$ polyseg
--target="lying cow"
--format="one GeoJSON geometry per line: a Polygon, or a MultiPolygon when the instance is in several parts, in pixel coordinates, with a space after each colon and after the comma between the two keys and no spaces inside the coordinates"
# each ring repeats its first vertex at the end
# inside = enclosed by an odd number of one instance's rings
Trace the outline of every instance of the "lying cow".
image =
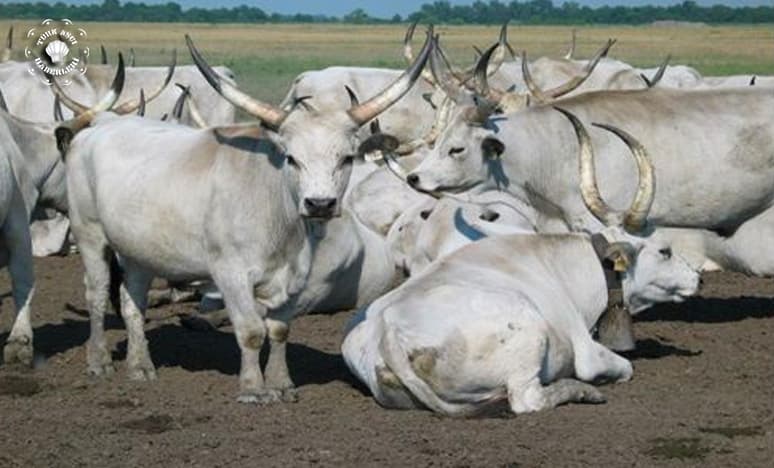
{"type": "MultiPolygon", "coordinates": [[[[598,234],[514,235],[489,238],[469,245],[436,262],[423,273],[358,312],[348,328],[341,350],[350,370],[367,385],[380,405],[392,408],[424,407],[449,415],[467,415],[506,398],[513,413],[544,410],[568,402],[603,402],[603,394],[586,382],[630,380],[632,373],[631,363],[593,340],[589,331],[605,309],[609,289],[605,270],[614,270],[621,279],[624,303],[633,315],[658,302],[679,301],[698,290],[699,275],[664,243],[630,234],[620,225],[609,226],[598,234]]],[[[602,202],[593,176],[591,154],[581,153],[584,201],[591,212],[603,222],[645,217],[654,195],[653,169],[644,153],[636,154],[641,178],[635,201],[626,213],[614,213],[602,202]]]]}

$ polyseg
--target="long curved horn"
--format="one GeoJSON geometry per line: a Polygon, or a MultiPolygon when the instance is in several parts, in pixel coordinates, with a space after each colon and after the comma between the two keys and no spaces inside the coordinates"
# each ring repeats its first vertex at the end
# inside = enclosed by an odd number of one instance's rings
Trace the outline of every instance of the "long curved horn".
{"type": "Polygon", "coordinates": [[[564,59],[569,60],[573,60],[576,48],[576,37],[577,29],[573,28],[572,31],[571,36],[571,42],[569,48],[567,52],[564,56],[564,59]]]}
{"type": "MultiPolygon", "coordinates": [[[[123,55],[119,52],[118,57],[118,65],[115,77],[109,91],[92,107],[58,126],[55,130],[55,135],[57,139],[57,145],[63,155],[69,146],[69,143],[78,131],[88,126],[97,113],[108,110],[116,103],[124,86],[125,74],[123,55]]],[[[53,79],[54,86],[52,87],[60,98],[64,95],[53,79]]]]}
{"type": "Polygon", "coordinates": [[[10,111],[9,110],[3,94],[1,89],[0,91],[0,110],[2,110],[6,112],[6,113],[10,111]]]}
{"type": "Polygon", "coordinates": [[[495,104],[503,98],[503,93],[491,88],[488,83],[488,71],[490,59],[495,51],[499,46],[498,44],[494,44],[482,54],[476,67],[474,75],[475,90],[476,94],[487,99],[495,104]]]}
{"type": "Polygon", "coordinates": [[[55,95],[55,98],[53,107],[54,119],[56,122],[60,122],[64,121],[64,118],[62,110],[61,103],[59,96],[60,95],[55,95]]]}
{"type": "Polygon", "coordinates": [[[438,43],[438,38],[436,35],[433,39],[434,45],[429,60],[430,64],[430,68],[434,77],[435,81],[441,88],[455,103],[460,101],[462,94],[460,87],[460,83],[455,79],[447,63],[443,58],[441,49],[438,43]]]}
{"type": "Polygon", "coordinates": [[[432,33],[429,31],[427,37],[422,49],[413,64],[399,77],[378,94],[365,102],[356,106],[352,106],[347,112],[356,124],[363,125],[383,112],[401,98],[408,92],[419,77],[428,59],[433,47],[432,33]]]}
{"type": "Polygon", "coordinates": [[[287,116],[288,113],[276,107],[253,98],[221,78],[209,65],[195,46],[189,35],[186,33],[185,37],[187,45],[194,62],[199,70],[211,86],[222,96],[228,101],[237,107],[242,109],[249,114],[259,119],[266,125],[274,129],[278,129],[287,116]]]}
{"type": "Polygon", "coordinates": [[[205,128],[209,127],[208,123],[206,122],[201,113],[196,105],[192,95],[190,92],[190,86],[186,87],[179,83],[174,84],[182,91],[189,89],[189,92],[187,98],[189,113],[190,118],[196,126],[200,128],[205,128]]]}
{"type": "Polygon", "coordinates": [[[171,114],[172,118],[178,121],[181,119],[185,102],[190,95],[190,86],[183,88],[183,89],[180,95],[176,101],[171,114]]]}
{"type": "Polygon", "coordinates": [[[6,42],[6,46],[0,55],[0,63],[5,62],[10,60],[12,55],[13,39],[13,26],[10,26],[7,37],[6,42]]]}
{"type": "Polygon", "coordinates": [[[146,102],[144,92],[144,91],[141,87],[140,91],[140,95],[139,104],[137,111],[137,115],[143,117],[145,114],[146,102]]]}
{"type": "Polygon", "coordinates": [[[500,32],[497,47],[490,61],[487,71],[488,76],[493,76],[499,69],[504,62],[508,52],[513,59],[516,55],[514,50],[507,40],[507,30],[509,21],[506,21],[502,26],[500,32]]]}
{"type": "Polygon", "coordinates": [[[558,87],[545,91],[541,90],[532,78],[526,58],[526,52],[522,52],[522,70],[524,81],[531,93],[539,101],[546,102],[572,92],[585,82],[594,70],[601,58],[605,56],[614,43],[611,39],[595,54],[594,58],[587,63],[582,74],[574,77],[558,87]]]}
{"type": "MultiPolygon", "coordinates": [[[[412,64],[414,60],[414,56],[412,46],[411,44],[418,21],[414,21],[408,28],[404,37],[403,56],[408,66],[412,64]]],[[[435,82],[433,77],[429,70],[423,68],[422,73],[422,78],[429,83],[434,84],[435,82]]],[[[433,25],[429,25],[427,30],[432,31],[433,29],[433,25]]]]}
{"type": "Polygon", "coordinates": [[[624,227],[628,232],[633,233],[641,231],[645,225],[645,222],[655,197],[656,183],[654,169],[651,161],[645,148],[631,135],[623,130],[610,125],[595,123],[591,125],[604,129],[613,133],[625,143],[629,148],[635,160],[639,172],[638,186],[632,203],[624,215],[623,223],[624,227]]]}
{"type": "Polygon", "coordinates": [[[539,102],[548,102],[552,99],[541,90],[532,77],[528,62],[526,51],[522,51],[521,58],[521,67],[523,79],[530,94],[539,102]]]}
{"type": "Polygon", "coordinates": [[[620,225],[622,221],[619,213],[609,207],[602,197],[598,187],[595,172],[595,166],[593,150],[590,138],[584,126],[573,114],[568,111],[558,107],[553,107],[558,111],[564,115],[571,123],[573,127],[578,141],[579,149],[580,190],[584,203],[589,210],[599,221],[608,226],[620,225]]]}
{"type": "Polygon", "coordinates": [[[667,67],[671,59],[671,55],[667,55],[665,59],[661,64],[651,79],[648,78],[643,74],[640,75],[645,82],[648,88],[652,88],[656,86],[660,82],[663,77],[667,67]]]}
{"type": "Polygon", "coordinates": [[[433,146],[438,137],[448,124],[449,118],[455,105],[454,101],[446,95],[441,105],[436,111],[435,118],[432,126],[428,132],[422,137],[409,142],[401,144],[394,152],[399,155],[406,155],[412,153],[422,146],[433,146]]]}
{"type": "Polygon", "coordinates": [[[101,43],[100,47],[101,57],[101,64],[105,65],[109,64],[108,63],[107,53],[105,47],[101,43]]]}
{"type": "MultiPolygon", "coordinates": [[[[163,83],[152,92],[147,95],[146,102],[149,102],[158,97],[170,82],[175,72],[177,57],[176,49],[173,49],[172,60],[168,68],[167,74],[163,83]]],[[[130,100],[119,105],[114,108],[113,111],[118,114],[127,114],[136,110],[140,105],[139,100],[130,100]]]]}
{"type": "Polygon", "coordinates": [[[115,104],[123,88],[125,79],[125,68],[122,54],[119,51],[119,62],[114,79],[108,92],[101,100],[91,107],[86,106],[74,100],[65,94],[55,79],[48,74],[47,77],[51,83],[51,89],[63,104],[71,110],[77,115],[81,115],[90,112],[95,113],[111,109],[115,104]]]}
{"type": "MultiPolygon", "coordinates": [[[[507,40],[507,29],[509,21],[506,21],[501,27],[498,41],[495,49],[488,63],[487,74],[490,77],[497,73],[504,62],[508,52],[513,58],[516,55],[514,50],[507,40]]],[[[453,66],[449,63],[448,59],[441,49],[441,54],[455,77],[463,84],[470,88],[467,83],[474,78],[475,71],[480,57],[474,65],[461,72],[456,71],[453,66]]]]}

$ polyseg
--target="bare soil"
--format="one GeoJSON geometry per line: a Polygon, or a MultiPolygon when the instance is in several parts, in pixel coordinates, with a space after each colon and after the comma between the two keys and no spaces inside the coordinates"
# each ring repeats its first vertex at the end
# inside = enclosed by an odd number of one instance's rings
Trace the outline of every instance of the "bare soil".
{"type": "MultiPolygon", "coordinates": [[[[89,329],[83,294],[80,257],[37,259],[37,293],[34,303],[35,347],[39,354],[34,371],[0,366],[0,467],[139,466],[509,466],[774,466],[774,281],[727,273],[707,274],[701,295],[687,303],[659,307],[643,314],[635,323],[639,349],[629,355],[636,369],[633,381],[602,388],[609,401],[602,405],[570,405],[537,414],[514,417],[504,413],[477,419],[447,419],[425,411],[393,411],[380,408],[349,374],[338,352],[342,329],[352,312],[304,317],[294,323],[289,350],[290,373],[300,388],[300,402],[263,407],[238,404],[235,400],[239,362],[238,348],[229,329],[196,333],[179,325],[180,318],[194,309],[194,304],[170,305],[148,311],[147,336],[160,379],[153,382],[128,382],[124,376],[125,336],[121,319],[111,315],[106,322],[118,372],[108,379],[92,379],[85,374],[85,345],[89,329]]],[[[0,345],[5,342],[12,318],[12,302],[6,293],[0,316],[0,345]]],[[[0,279],[0,293],[11,290],[6,273],[0,279]]]]}

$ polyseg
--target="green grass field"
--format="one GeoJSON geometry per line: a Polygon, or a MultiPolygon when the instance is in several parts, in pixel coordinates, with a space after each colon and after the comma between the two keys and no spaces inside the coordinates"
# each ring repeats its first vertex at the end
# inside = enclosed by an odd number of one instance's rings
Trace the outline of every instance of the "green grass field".
{"type": "MultiPolygon", "coordinates": [[[[334,65],[352,65],[382,67],[403,67],[401,52],[405,26],[284,24],[280,25],[223,25],[156,23],[82,23],[89,34],[89,44],[98,48],[103,43],[115,60],[115,53],[135,48],[138,66],[166,64],[171,48],[178,48],[180,63],[191,63],[182,36],[189,33],[211,64],[223,64],[233,69],[242,88],[256,97],[276,102],[283,97],[292,79],[302,71],[334,65]]],[[[766,26],[643,27],[578,27],[578,57],[589,57],[608,37],[619,39],[610,55],[638,66],[657,66],[666,54],[672,54],[672,63],[691,65],[707,76],[741,73],[774,74],[774,27],[766,26]]],[[[526,49],[531,57],[547,56],[560,57],[565,53],[572,27],[510,26],[510,43],[518,50],[526,49]]],[[[473,45],[484,47],[495,41],[499,27],[471,26],[440,26],[435,29],[441,34],[443,44],[457,64],[465,65],[473,61],[473,45]]],[[[14,24],[17,54],[24,46],[24,33],[33,24],[3,20],[0,24],[0,32],[14,24]]],[[[415,43],[417,49],[424,34],[418,31],[415,43]]]]}

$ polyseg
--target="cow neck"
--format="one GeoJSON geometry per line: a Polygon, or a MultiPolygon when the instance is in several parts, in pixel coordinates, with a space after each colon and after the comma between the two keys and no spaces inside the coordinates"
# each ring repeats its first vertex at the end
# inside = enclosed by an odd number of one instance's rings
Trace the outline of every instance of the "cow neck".
{"type": "Polygon", "coordinates": [[[596,233],[591,236],[591,242],[600,263],[602,267],[605,279],[608,297],[607,309],[615,307],[624,307],[622,285],[620,274],[614,270],[612,263],[606,260],[605,255],[609,245],[607,239],[600,233],[596,233]]]}

